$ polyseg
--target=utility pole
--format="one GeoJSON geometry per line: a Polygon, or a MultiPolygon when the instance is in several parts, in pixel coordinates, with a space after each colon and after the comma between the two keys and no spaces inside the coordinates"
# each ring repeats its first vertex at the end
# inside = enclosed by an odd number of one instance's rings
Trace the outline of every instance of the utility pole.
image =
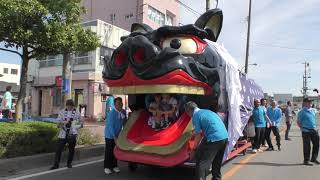
{"type": "Polygon", "coordinates": [[[311,78],[310,71],[308,71],[309,67],[309,63],[307,62],[302,63],[304,64],[304,68],[303,83],[303,88],[302,90],[304,99],[306,96],[307,98],[307,92],[309,88],[308,89],[308,85],[307,82],[308,84],[308,79],[311,78]]]}
{"type": "Polygon", "coordinates": [[[248,23],[247,37],[246,52],[245,67],[245,72],[247,75],[248,71],[248,63],[249,51],[250,35],[251,18],[251,0],[249,0],[249,8],[248,23]]]}
{"type": "Polygon", "coordinates": [[[210,10],[210,8],[211,0],[206,0],[206,11],[210,10]]]}

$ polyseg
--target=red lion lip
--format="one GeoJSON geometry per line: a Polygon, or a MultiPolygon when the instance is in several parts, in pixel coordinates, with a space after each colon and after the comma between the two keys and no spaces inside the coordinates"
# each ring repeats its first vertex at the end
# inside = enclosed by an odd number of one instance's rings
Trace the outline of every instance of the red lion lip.
{"type": "Polygon", "coordinates": [[[148,80],[144,80],[137,77],[133,72],[131,68],[128,68],[125,73],[123,77],[121,79],[115,80],[105,79],[105,81],[109,87],[117,87],[132,86],[136,86],[157,85],[173,85],[191,87],[199,87],[204,89],[205,95],[208,95],[212,93],[212,88],[207,84],[193,78],[188,74],[182,70],[181,69],[175,70],[155,79],[148,80]]]}

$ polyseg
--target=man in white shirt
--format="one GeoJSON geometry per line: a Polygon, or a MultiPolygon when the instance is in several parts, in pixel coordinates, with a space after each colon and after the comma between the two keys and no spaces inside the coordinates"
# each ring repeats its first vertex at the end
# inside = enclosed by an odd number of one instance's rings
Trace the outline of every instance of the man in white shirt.
{"type": "Polygon", "coordinates": [[[2,114],[4,119],[9,119],[10,117],[10,112],[12,108],[12,99],[11,90],[11,86],[7,86],[6,89],[6,91],[4,95],[3,96],[2,102],[1,105],[2,114]]]}
{"type": "Polygon", "coordinates": [[[50,169],[55,169],[59,168],[60,158],[61,160],[61,154],[63,150],[65,145],[68,143],[68,147],[69,151],[67,165],[68,168],[72,168],[72,162],[74,154],[75,149],[78,130],[83,127],[83,123],[79,112],[75,107],[74,103],[72,99],[68,99],[66,103],[66,108],[60,111],[59,115],[58,116],[58,127],[60,130],[58,136],[58,145],[56,153],[53,167],[50,169]]]}

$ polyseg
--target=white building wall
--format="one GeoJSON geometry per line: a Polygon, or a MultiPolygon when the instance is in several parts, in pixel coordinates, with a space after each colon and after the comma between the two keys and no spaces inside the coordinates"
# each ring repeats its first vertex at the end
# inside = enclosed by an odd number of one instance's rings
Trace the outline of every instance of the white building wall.
{"type": "Polygon", "coordinates": [[[4,76],[0,77],[0,81],[2,81],[10,83],[16,83],[18,86],[20,83],[20,76],[21,66],[17,64],[1,63],[0,64],[0,74],[4,76]],[[13,73],[12,70],[15,71],[17,71],[17,74],[11,74],[13,73]],[[3,72],[5,71],[5,68],[7,68],[7,72],[3,72]]]}

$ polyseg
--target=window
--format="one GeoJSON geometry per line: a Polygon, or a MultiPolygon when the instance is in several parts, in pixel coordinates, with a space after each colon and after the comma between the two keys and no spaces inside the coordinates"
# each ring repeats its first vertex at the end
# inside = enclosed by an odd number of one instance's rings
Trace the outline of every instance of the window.
{"type": "Polygon", "coordinates": [[[3,71],[4,74],[8,74],[8,68],[4,68],[3,71]]]}
{"type": "Polygon", "coordinates": [[[148,18],[159,25],[162,26],[165,24],[165,14],[162,13],[154,8],[150,6],[148,8],[148,18]]]}
{"type": "Polygon", "coordinates": [[[62,88],[56,87],[52,89],[53,93],[53,106],[59,106],[61,105],[62,97],[61,89],[62,88]]]}
{"type": "Polygon", "coordinates": [[[40,63],[40,67],[47,67],[47,61],[45,60],[40,60],[39,63],[40,63]]]}
{"type": "Polygon", "coordinates": [[[18,69],[11,69],[11,74],[17,75],[18,73],[18,69]]]}
{"type": "Polygon", "coordinates": [[[126,14],[125,17],[126,20],[133,18],[133,13],[129,13],[131,14],[126,14]]]}
{"type": "Polygon", "coordinates": [[[91,64],[92,62],[92,58],[93,57],[89,56],[89,52],[83,52],[81,53],[76,53],[74,64],[80,65],[81,64],[91,64]]]}
{"type": "Polygon", "coordinates": [[[169,16],[171,15],[166,15],[166,25],[172,26],[173,24],[173,17],[169,16]]]}

